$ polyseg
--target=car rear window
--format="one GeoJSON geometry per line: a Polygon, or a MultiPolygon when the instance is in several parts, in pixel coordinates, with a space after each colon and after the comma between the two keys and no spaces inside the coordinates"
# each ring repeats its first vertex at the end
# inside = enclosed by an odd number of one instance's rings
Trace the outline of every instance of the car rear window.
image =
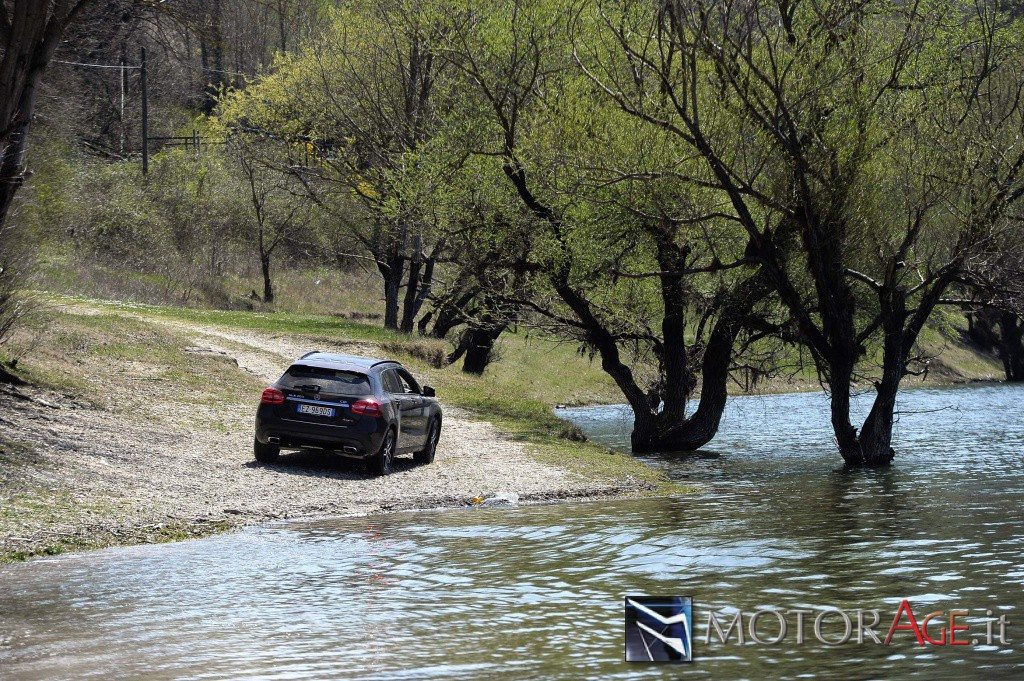
{"type": "Polygon", "coordinates": [[[278,383],[284,388],[299,389],[305,386],[315,385],[319,387],[322,392],[350,396],[370,395],[372,391],[368,376],[357,372],[299,365],[293,365],[285,373],[278,383]]]}

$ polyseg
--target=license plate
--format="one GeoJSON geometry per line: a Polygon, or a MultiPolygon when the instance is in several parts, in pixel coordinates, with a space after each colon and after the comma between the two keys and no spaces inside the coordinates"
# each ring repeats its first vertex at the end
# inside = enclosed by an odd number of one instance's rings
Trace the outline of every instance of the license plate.
{"type": "Polygon", "coordinates": [[[307,404],[298,404],[297,409],[298,413],[320,416],[330,417],[334,417],[335,413],[335,409],[330,407],[319,406],[307,404]]]}

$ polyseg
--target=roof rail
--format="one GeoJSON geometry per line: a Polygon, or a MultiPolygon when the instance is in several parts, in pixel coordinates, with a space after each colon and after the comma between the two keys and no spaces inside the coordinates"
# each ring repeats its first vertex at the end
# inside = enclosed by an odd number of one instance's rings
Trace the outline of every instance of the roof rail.
{"type": "Polygon", "coordinates": [[[395,360],[379,360],[374,362],[370,365],[371,367],[383,364],[390,363],[401,364],[395,360]]]}
{"type": "Polygon", "coordinates": [[[306,353],[300,357],[300,359],[304,359],[312,355],[318,354],[322,351],[316,350],[314,350],[306,353]]]}

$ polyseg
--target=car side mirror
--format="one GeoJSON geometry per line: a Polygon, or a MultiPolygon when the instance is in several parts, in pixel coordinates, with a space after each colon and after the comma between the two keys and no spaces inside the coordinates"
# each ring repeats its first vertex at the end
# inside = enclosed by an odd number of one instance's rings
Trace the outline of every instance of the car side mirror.
{"type": "Polygon", "coordinates": [[[422,395],[426,397],[436,397],[436,392],[434,388],[429,386],[423,386],[422,391],[422,395]]]}

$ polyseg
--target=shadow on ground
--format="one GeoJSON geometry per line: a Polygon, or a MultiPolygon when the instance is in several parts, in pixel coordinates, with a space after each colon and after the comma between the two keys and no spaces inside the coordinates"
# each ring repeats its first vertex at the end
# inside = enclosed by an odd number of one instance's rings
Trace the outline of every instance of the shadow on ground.
{"type": "MultiPolygon", "coordinates": [[[[367,472],[364,461],[351,459],[324,451],[308,449],[295,452],[283,452],[274,464],[262,464],[252,460],[244,464],[246,468],[267,468],[283,473],[301,476],[351,480],[377,477],[367,472]]],[[[410,455],[396,457],[393,462],[393,473],[404,472],[418,467],[410,455]]]]}

